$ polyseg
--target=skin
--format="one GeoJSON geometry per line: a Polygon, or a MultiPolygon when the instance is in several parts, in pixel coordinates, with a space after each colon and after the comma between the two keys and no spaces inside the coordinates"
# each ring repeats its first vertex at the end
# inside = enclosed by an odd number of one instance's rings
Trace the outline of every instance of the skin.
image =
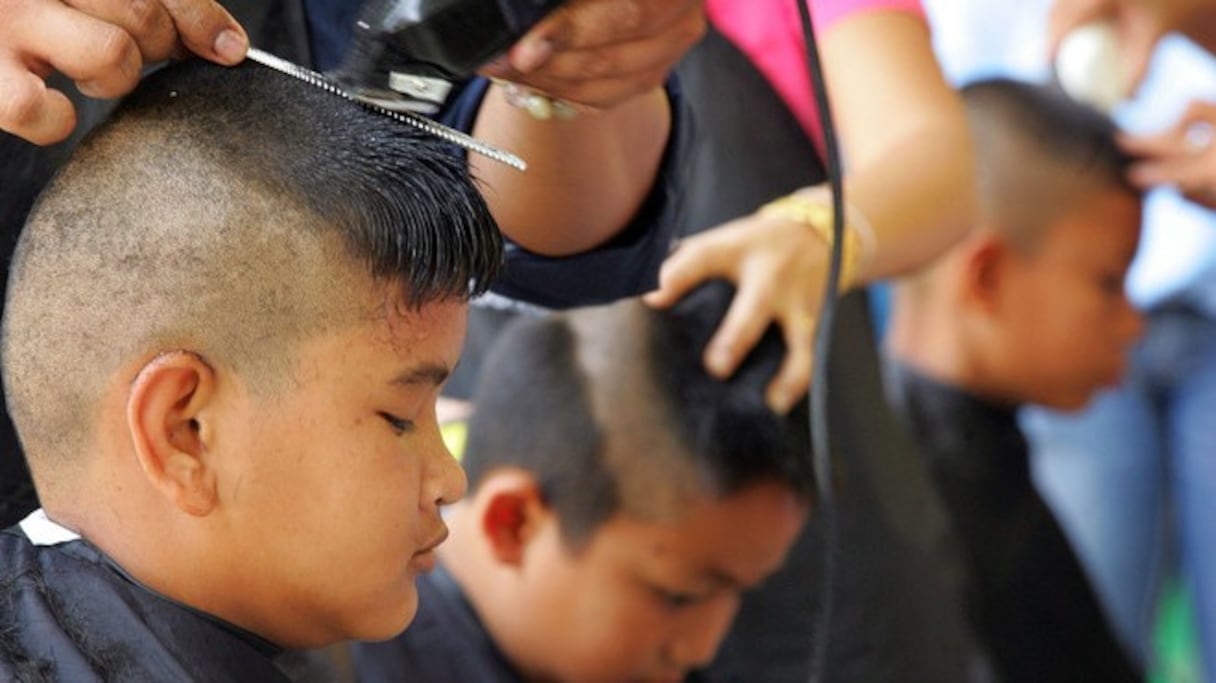
{"type": "MultiPolygon", "coordinates": [[[[897,275],[928,262],[961,237],[974,216],[972,152],[962,105],[956,93],[946,84],[933,54],[928,28],[920,18],[908,13],[877,11],[846,18],[822,32],[820,43],[827,87],[848,167],[845,182],[846,201],[872,225],[877,249],[860,274],[860,283],[897,275]]],[[[781,327],[790,353],[768,389],[768,404],[783,414],[807,391],[811,377],[811,345],[827,276],[828,244],[802,224],[753,214],[685,240],[662,268],[659,290],[646,296],[650,305],[667,308],[702,281],[720,277],[735,283],[739,293],[705,353],[706,367],[718,376],[729,376],[772,322],[781,327]]],[[[823,187],[801,190],[815,201],[825,202],[823,187]]]]}
{"type": "Polygon", "coordinates": [[[47,507],[50,516],[82,534],[150,588],[290,648],[315,647],[351,638],[384,639],[402,631],[417,609],[416,577],[434,566],[434,547],[447,536],[438,508],[462,497],[466,479],[440,438],[435,409],[441,383],[456,362],[465,331],[467,308],[461,301],[430,303],[416,311],[364,302],[373,314],[304,342],[293,353],[292,381],[282,393],[251,392],[237,372],[188,351],[171,351],[132,363],[129,376],[116,377],[104,405],[97,444],[84,477],[97,496],[58,499],[47,507]]]}
{"type": "Polygon", "coordinates": [[[1212,145],[1212,133],[1216,128],[1216,103],[1204,101],[1193,101],[1180,119],[1169,128],[1156,134],[1140,136],[1122,135],[1119,141],[1124,150],[1139,159],[1130,169],[1129,179],[1144,190],[1157,185],[1175,186],[1185,198],[1216,210],[1216,145],[1212,145]]]}
{"type": "Polygon", "coordinates": [[[1113,22],[1119,38],[1121,69],[1125,82],[1137,87],[1144,77],[1153,51],[1160,38],[1172,31],[1180,31],[1209,50],[1216,49],[1216,3],[1211,0],[1056,0],[1050,14],[1048,43],[1050,54],[1053,60],[1064,38],[1071,30],[1095,21],[1106,20],[1113,22]]]}
{"type": "Polygon", "coordinates": [[[936,379],[991,400],[1012,405],[1032,403],[1066,411],[1083,408],[1096,391],[1119,383],[1130,346],[1140,335],[1144,324],[1124,293],[1124,278],[1139,242],[1140,200],[1125,192],[1110,190],[1096,193],[1048,227],[1040,243],[1031,252],[1022,253],[991,231],[980,230],[949,253],[911,292],[906,285],[897,292],[888,349],[897,358],[936,379]]]}
{"type": "Polygon", "coordinates": [[[595,531],[585,547],[574,553],[560,536],[557,517],[540,502],[536,482],[527,473],[511,470],[492,473],[484,482],[474,500],[453,510],[452,525],[458,541],[442,552],[443,559],[466,591],[497,645],[530,681],[574,683],[674,682],[711,660],[737,611],[741,590],[755,586],[778,568],[807,519],[808,505],[783,484],[765,481],[723,498],[696,495],[676,519],[644,520],[617,514],[595,531]],[[504,507],[519,511],[511,534],[494,521],[504,507]]]}

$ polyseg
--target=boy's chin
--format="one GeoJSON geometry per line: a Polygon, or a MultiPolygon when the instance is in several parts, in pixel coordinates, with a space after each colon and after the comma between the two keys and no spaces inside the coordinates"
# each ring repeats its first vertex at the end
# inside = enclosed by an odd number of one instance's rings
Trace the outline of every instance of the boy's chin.
{"type": "Polygon", "coordinates": [[[418,596],[414,582],[410,581],[408,594],[394,601],[391,610],[386,600],[373,612],[366,611],[361,614],[359,620],[344,639],[374,642],[390,640],[405,631],[414,620],[418,609],[418,596]]]}

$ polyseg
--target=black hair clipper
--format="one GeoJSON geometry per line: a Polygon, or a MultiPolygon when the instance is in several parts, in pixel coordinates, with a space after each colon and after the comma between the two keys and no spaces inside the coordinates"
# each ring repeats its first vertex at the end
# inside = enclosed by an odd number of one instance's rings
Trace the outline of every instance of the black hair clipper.
{"type": "Polygon", "coordinates": [[[390,110],[434,115],[444,103],[454,83],[468,79],[480,68],[503,53],[537,23],[565,0],[368,0],[356,25],[353,43],[343,64],[329,76],[354,97],[390,110]]]}

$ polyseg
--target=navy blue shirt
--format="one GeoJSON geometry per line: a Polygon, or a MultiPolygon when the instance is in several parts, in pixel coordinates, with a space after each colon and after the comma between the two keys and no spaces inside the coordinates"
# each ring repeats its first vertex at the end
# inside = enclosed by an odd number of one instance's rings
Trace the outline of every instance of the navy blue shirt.
{"type": "Polygon", "coordinates": [[[441,563],[433,573],[418,578],[419,606],[415,619],[405,632],[393,639],[377,643],[358,643],[353,646],[353,656],[358,680],[362,683],[394,683],[401,681],[468,683],[524,683],[522,679],[496,647],[458,585],[441,563]]]}
{"type": "Polygon", "coordinates": [[[144,683],[149,681],[289,683],[274,661],[282,651],[261,638],[160,595],[138,584],[86,540],[74,540],[48,545],[36,545],[18,526],[0,532],[0,681],[96,683],[144,683]]]}

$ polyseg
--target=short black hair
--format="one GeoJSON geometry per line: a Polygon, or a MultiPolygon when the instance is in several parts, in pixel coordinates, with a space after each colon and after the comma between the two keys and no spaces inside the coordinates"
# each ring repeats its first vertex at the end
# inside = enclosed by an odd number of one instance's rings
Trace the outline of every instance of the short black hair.
{"type": "Polygon", "coordinates": [[[3,376],[9,405],[36,478],[52,454],[66,456],[82,447],[105,385],[120,366],[155,350],[189,349],[242,372],[267,374],[257,386],[273,386],[290,344],[369,312],[352,310],[361,296],[366,301],[380,284],[409,307],[484,291],[496,274],[502,257],[502,239],[461,155],[447,143],[323,90],[249,61],[229,69],[198,60],[167,67],[144,80],[113,116],[87,139],[41,197],[24,228],[10,273],[3,334],[3,376]]]}
{"type": "Polygon", "coordinates": [[[1045,229],[1096,190],[1113,190],[1141,196],[1125,177],[1130,158],[1117,146],[1115,125],[1109,117],[1087,105],[1071,100],[1058,86],[1034,84],[997,77],[969,83],[961,89],[976,150],[979,200],[983,222],[1023,248],[1032,248],[1039,243],[1045,229]]]}
{"type": "Polygon", "coordinates": [[[726,381],[712,377],[701,364],[703,350],[725,313],[734,291],[728,284],[717,282],[701,286],[668,311],[652,310],[636,300],[518,321],[504,331],[487,356],[474,396],[463,463],[473,489],[494,469],[514,465],[537,476],[548,504],[555,508],[565,541],[577,549],[607,519],[621,510],[641,518],[655,514],[651,499],[676,500],[689,491],[723,497],[766,479],[781,481],[809,500],[813,496],[814,478],[810,457],[810,435],[805,400],[785,418],[772,412],[764,401],[765,390],[786,352],[779,329],[771,327],[738,370],[726,381]]]}

